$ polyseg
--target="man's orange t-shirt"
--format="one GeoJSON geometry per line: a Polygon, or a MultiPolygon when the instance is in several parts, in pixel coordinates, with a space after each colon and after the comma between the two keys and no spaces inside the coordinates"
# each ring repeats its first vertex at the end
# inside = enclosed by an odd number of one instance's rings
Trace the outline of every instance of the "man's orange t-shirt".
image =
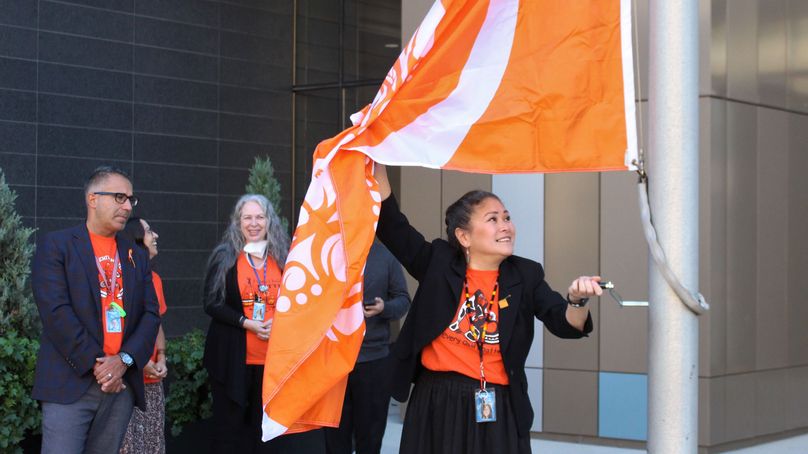
{"type": "MultiPolygon", "coordinates": [[[[167,310],[163,289],[163,285],[161,277],[156,272],[152,272],[153,284],[159,303],[159,312],[162,317],[167,310]]],[[[154,352],[150,359],[151,361],[156,363],[158,359],[157,346],[155,343],[154,352]]],[[[161,381],[160,379],[146,378],[144,374],[144,383],[148,384],[153,383],[157,383],[161,381]]]]}
{"type": "Polygon", "coordinates": [[[102,277],[99,272],[101,308],[101,319],[103,334],[103,349],[105,354],[109,356],[118,354],[122,345],[125,317],[119,317],[112,327],[108,321],[107,313],[110,309],[111,302],[115,302],[124,310],[123,295],[123,286],[120,259],[114,278],[116,280],[115,295],[110,294],[110,290],[106,286],[105,281],[109,282],[113,272],[113,265],[117,250],[116,237],[105,237],[89,232],[94,254],[106,276],[102,277]]]}
{"type": "MultiPolygon", "coordinates": [[[[257,320],[262,321],[271,320],[274,316],[276,301],[279,293],[282,273],[272,258],[268,257],[266,261],[266,282],[264,282],[264,268],[255,269],[250,265],[244,252],[238,257],[237,266],[238,281],[242,302],[244,316],[248,319],[253,319],[253,311],[256,301],[256,294],[264,306],[264,315],[257,320]],[[269,288],[266,292],[259,292],[259,279],[269,288]],[[256,271],[258,276],[256,279],[256,271]]],[[[264,365],[266,359],[267,341],[258,339],[257,335],[251,331],[246,330],[246,364],[253,365],[264,365]]]]}
{"type": "Polygon", "coordinates": [[[483,347],[483,359],[486,382],[505,385],[509,383],[500,351],[499,320],[499,294],[492,298],[498,275],[498,270],[486,271],[468,269],[466,278],[470,297],[468,303],[463,289],[456,314],[451,323],[444,332],[423,349],[421,362],[428,370],[455,372],[480,380],[480,360],[477,342],[478,335],[482,335],[484,319],[487,314],[483,347]]]}

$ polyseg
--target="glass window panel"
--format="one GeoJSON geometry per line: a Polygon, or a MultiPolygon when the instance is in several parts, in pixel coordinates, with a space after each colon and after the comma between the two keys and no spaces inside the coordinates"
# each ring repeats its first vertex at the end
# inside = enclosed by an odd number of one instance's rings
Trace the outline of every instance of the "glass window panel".
{"type": "Polygon", "coordinates": [[[335,82],[339,81],[339,39],[340,13],[340,0],[297,0],[296,31],[296,76],[295,85],[335,82]]]}
{"type": "Polygon", "coordinates": [[[383,79],[399,54],[401,49],[401,0],[346,0],[345,7],[345,29],[343,50],[344,62],[344,68],[343,72],[345,80],[383,79]]]}

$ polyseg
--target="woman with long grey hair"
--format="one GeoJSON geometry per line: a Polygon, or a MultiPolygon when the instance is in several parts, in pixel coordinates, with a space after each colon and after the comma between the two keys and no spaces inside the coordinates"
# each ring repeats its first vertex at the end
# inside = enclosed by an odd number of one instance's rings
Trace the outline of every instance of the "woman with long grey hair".
{"type": "Polygon", "coordinates": [[[204,364],[209,374],[213,397],[213,453],[236,453],[321,452],[324,448],[324,439],[321,431],[283,436],[266,443],[261,441],[262,401],[261,391],[266,352],[281,280],[282,267],[285,263],[290,243],[289,237],[270,202],[262,195],[246,194],[237,201],[228,226],[220,242],[213,251],[208,262],[204,291],[204,309],[212,318],[205,345],[204,364]]]}

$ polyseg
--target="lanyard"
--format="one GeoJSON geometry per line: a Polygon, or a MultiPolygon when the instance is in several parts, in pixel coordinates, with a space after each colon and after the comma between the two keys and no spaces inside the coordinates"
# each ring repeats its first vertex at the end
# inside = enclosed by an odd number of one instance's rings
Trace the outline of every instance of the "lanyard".
{"type": "Polygon", "coordinates": [[[480,363],[480,379],[481,389],[486,389],[486,381],[484,373],[483,348],[486,334],[487,333],[488,317],[492,305],[496,300],[498,292],[498,282],[496,282],[490,299],[483,308],[483,322],[482,331],[476,328],[473,322],[473,316],[474,310],[471,300],[468,288],[467,277],[464,281],[465,297],[465,305],[470,309],[469,314],[469,327],[471,332],[475,334],[475,342],[478,348],[480,363]]]}
{"type": "Polygon", "coordinates": [[[268,285],[266,285],[267,280],[266,278],[268,257],[265,259],[263,267],[263,282],[258,274],[258,272],[253,263],[251,256],[247,252],[246,256],[249,263],[254,272],[254,273],[259,285],[258,290],[263,293],[268,291],[269,289],[268,285]]]}
{"type": "Polygon", "coordinates": [[[114,260],[113,263],[112,272],[109,280],[98,258],[99,257],[95,257],[96,264],[100,275],[102,278],[105,285],[109,292],[108,295],[111,295],[112,299],[112,302],[115,302],[115,294],[117,283],[116,275],[120,260],[118,253],[116,249],[114,260]]]}

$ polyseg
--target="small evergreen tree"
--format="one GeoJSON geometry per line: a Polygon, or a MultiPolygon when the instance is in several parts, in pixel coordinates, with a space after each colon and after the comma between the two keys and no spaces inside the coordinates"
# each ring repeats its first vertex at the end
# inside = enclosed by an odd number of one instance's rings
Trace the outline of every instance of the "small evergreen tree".
{"type": "Polygon", "coordinates": [[[14,206],[16,194],[7,186],[2,168],[0,171],[0,403],[0,453],[22,453],[19,443],[29,431],[39,432],[40,412],[36,401],[30,397],[38,348],[39,321],[29,282],[30,262],[34,247],[29,240],[34,230],[23,226],[14,206]]]}
{"type": "Polygon", "coordinates": [[[281,192],[281,185],[274,175],[274,169],[269,157],[262,158],[256,157],[253,165],[250,170],[250,174],[246,188],[247,193],[264,195],[271,203],[281,221],[283,227],[288,233],[288,222],[286,218],[281,215],[281,203],[282,199],[281,192]]]}
{"type": "Polygon", "coordinates": [[[14,203],[17,197],[6,183],[3,171],[0,168],[0,335],[6,332],[13,331],[26,338],[37,338],[39,333],[39,322],[36,308],[33,302],[31,287],[29,283],[30,261],[33,254],[34,246],[29,240],[34,230],[23,226],[20,217],[15,210],[14,203]]]}

